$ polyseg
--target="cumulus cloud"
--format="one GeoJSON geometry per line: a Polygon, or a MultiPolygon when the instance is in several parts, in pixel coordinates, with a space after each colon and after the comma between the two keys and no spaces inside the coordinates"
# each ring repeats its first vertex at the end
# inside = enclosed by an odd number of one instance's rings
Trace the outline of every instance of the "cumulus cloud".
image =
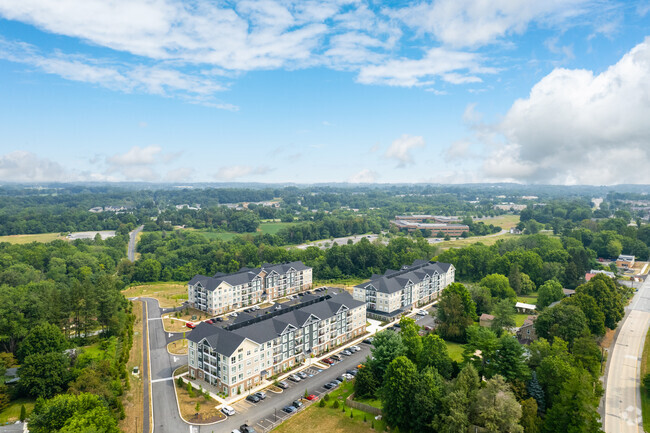
{"type": "Polygon", "coordinates": [[[396,10],[388,10],[387,13],[401,20],[406,24],[422,33],[434,35],[440,42],[453,47],[475,47],[492,43],[509,34],[521,34],[527,27],[533,21],[543,24],[562,23],[568,19],[585,13],[591,4],[597,3],[591,0],[548,0],[535,2],[504,0],[435,0],[421,2],[396,10]]]}
{"type": "Polygon", "coordinates": [[[485,163],[483,168],[487,177],[540,183],[583,184],[650,183],[650,121],[650,36],[599,75],[587,70],[569,69],[555,69],[534,86],[527,98],[516,100],[501,122],[494,129],[504,137],[504,142],[493,146],[491,157],[485,163]]]}
{"type": "Polygon", "coordinates": [[[449,146],[445,152],[445,158],[449,161],[456,160],[460,160],[468,158],[471,154],[470,150],[471,142],[464,140],[456,141],[449,146]]]}
{"type": "MultiPolygon", "coordinates": [[[[174,162],[180,156],[180,152],[172,153],[165,153],[159,145],[152,145],[141,147],[136,145],[132,147],[127,151],[123,153],[117,153],[104,158],[106,169],[104,175],[114,177],[115,174],[121,175],[123,180],[130,180],[153,181],[161,180],[161,168],[174,162]]],[[[166,177],[162,180],[175,180],[166,177]]],[[[171,170],[169,173],[175,173],[171,170]]]]}
{"type": "Polygon", "coordinates": [[[412,150],[418,148],[424,147],[425,143],[422,136],[412,136],[405,134],[392,142],[385,154],[385,157],[395,159],[398,163],[398,167],[403,167],[413,163],[412,150]]]}
{"type": "Polygon", "coordinates": [[[369,169],[364,169],[349,177],[348,180],[349,183],[372,183],[376,182],[378,175],[376,172],[369,169]]]}
{"type": "Polygon", "coordinates": [[[233,180],[238,179],[243,177],[252,176],[263,175],[272,171],[268,167],[262,166],[255,167],[247,165],[235,165],[229,166],[220,167],[214,177],[219,180],[233,180]]]}
{"type": "Polygon", "coordinates": [[[156,163],[157,156],[161,153],[162,149],[159,145],[151,145],[143,148],[138,146],[134,146],[124,154],[115,154],[107,159],[107,163],[114,165],[125,165],[129,166],[136,165],[146,165],[156,163]]]}
{"type": "Polygon", "coordinates": [[[8,182],[63,182],[73,180],[68,172],[57,162],[44,158],[40,157],[33,153],[24,151],[16,151],[0,156],[0,180],[8,182]]]}

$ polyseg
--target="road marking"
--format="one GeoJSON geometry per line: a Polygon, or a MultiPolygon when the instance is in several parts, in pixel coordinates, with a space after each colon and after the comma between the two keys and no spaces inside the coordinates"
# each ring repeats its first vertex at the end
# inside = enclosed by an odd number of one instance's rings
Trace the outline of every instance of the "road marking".
{"type": "Polygon", "coordinates": [[[148,318],[149,321],[156,320],[161,320],[162,318],[163,317],[159,317],[157,318],[148,318]]]}
{"type": "Polygon", "coordinates": [[[173,362],[176,363],[177,362],[179,358],[178,358],[175,356],[173,356],[173,362]]]}
{"type": "Polygon", "coordinates": [[[175,378],[173,377],[169,377],[167,378],[163,378],[159,379],[151,380],[151,383],[163,382],[164,381],[172,380],[175,378]]]}
{"type": "Polygon", "coordinates": [[[174,335],[172,333],[168,333],[168,337],[170,338],[174,335]]]}

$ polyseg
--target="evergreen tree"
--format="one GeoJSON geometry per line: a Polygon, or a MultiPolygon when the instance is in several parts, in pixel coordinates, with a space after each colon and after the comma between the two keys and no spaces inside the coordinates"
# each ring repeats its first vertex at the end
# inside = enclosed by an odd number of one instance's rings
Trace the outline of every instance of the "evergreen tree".
{"type": "Polygon", "coordinates": [[[537,374],[534,370],[531,375],[531,379],[528,381],[527,388],[528,394],[536,401],[537,407],[540,412],[545,412],[545,403],[544,392],[537,378],[537,374]]]}

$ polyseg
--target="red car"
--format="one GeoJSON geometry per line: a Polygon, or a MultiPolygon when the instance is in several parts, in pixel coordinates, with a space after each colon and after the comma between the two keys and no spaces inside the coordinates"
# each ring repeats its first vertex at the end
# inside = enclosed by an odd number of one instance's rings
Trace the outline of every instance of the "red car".
{"type": "Polygon", "coordinates": [[[195,327],[195,325],[194,324],[190,322],[186,322],[186,327],[191,328],[189,329],[194,329],[195,327]]]}
{"type": "Polygon", "coordinates": [[[332,359],[328,358],[322,360],[323,363],[331,365],[335,363],[334,362],[332,359]]]}
{"type": "Polygon", "coordinates": [[[214,322],[214,320],[212,319],[210,319],[205,322],[208,324],[213,324],[214,322]]]}
{"type": "Polygon", "coordinates": [[[317,395],[311,394],[306,397],[307,400],[314,401],[318,399],[317,395]]]}

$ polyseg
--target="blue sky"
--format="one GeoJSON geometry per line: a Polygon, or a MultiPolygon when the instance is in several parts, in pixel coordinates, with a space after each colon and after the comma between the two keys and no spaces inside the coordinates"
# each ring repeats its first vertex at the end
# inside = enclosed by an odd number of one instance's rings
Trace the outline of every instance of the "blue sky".
{"type": "Polygon", "coordinates": [[[455,183],[497,181],[564,184],[650,183],[650,1],[548,0],[542,2],[507,0],[437,0],[426,2],[327,1],[317,0],[293,1],[61,0],[0,0],[0,181],[162,181],[185,182],[241,181],[272,182],[422,182],[455,183]]]}

